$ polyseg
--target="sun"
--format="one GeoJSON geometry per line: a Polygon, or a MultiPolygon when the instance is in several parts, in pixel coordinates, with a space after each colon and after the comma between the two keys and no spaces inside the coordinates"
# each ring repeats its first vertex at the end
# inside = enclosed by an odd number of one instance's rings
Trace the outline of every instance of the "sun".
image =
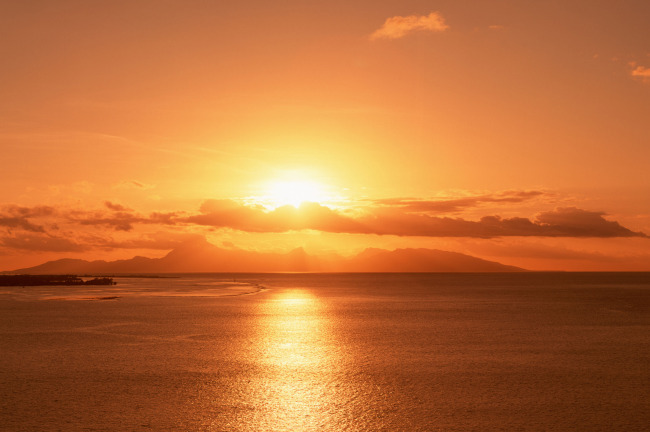
{"type": "Polygon", "coordinates": [[[304,202],[309,202],[322,203],[328,200],[328,195],[325,188],[322,184],[313,181],[303,180],[286,180],[282,181],[275,181],[267,182],[266,187],[266,191],[263,198],[268,203],[275,208],[286,205],[290,205],[297,207],[304,202]]]}

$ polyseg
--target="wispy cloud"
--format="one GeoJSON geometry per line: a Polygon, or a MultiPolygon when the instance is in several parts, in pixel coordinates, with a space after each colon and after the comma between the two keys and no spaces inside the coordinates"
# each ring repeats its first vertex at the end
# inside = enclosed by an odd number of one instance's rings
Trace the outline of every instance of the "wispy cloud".
{"type": "Polygon", "coordinates": [[[127,181],[123,181],[113,186],[114,189],[140,189],[145,190],[152,189],[156,186],[152,185],[143,183],[138,181],[133,180],[129,180],[127,181]]]}
{"type": "Polygon", "coordinates": [[[443,32],[449,28],[444,19],[439,12],[432,12],[428,15],[395,16],[387,19],[381,27],[369,36],[370,40],[385,39],[396,39],[401,38],[415,31],[420,31],[443,32]]]}
{"type": "Polygon", "coordinates": [[[382,206],[397,207],[402,209],[406,212],[433,212],[446,213],[457,212],[469,208],[473,208],[485,203],[496,204],[506,204],[519,203],[548,195],[545,191],[506,191],[494,194],[432,200],[426,200],[410,198],[395,198],[375,200],[373,202],[378,205],[382,206]]]}
{"type": "Polygon", "coordinates": [[[68,222],[70,222],[85,226],[102,226],[111,228],[117,231],[129,231],[133,230],[135,224],[162,225],[175,225],[181,214],[174,212],[165,213],[153,212],[147,216],[136,213],[132,211],[113,211],[109,214],[98,211],[93,212],[83,211],[73,211],[68,213],[68,222]]]}

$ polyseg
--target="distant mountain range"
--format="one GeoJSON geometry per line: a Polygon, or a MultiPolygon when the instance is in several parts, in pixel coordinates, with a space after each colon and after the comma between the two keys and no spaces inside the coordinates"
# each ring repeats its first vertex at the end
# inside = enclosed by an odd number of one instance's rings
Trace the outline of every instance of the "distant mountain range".
{"type": "Polygon", "coordinates": [[[380,249],[367,249],[358,255],[350,258],[333,255],[316,256],[307,254],[302,248],[295,249],[287,253],[265,253],[235,249],[223,249],[211,244],[203,239],[186,242],[161,258],[149,258],[138,256],[130,259],[113,261],[89,261],[78,259],[62,259],[48,262],[34,267],[20,269],[2,273],[9,274],[129,274],[154,273],[231,272],[504,272],[525,271],[523,269],[494,262],[459,253],[430,249],[399,249],[391,251],[380,249]]]}

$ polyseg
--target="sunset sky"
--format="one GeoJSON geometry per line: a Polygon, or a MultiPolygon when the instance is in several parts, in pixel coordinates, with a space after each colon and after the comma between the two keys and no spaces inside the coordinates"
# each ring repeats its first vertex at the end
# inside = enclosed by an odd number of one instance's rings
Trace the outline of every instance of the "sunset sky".
{"type": "Polygon", "coordinates": [[[0,270],[10,270],[64,257],[113,260],[140,255],[158,258],[182,242],[202,236],[221,248],[284,252],[302,246],[309,254],[334,253],[350,255],[372,246],[387,249],[418,247],[453,251],[536,270],[650,270],[650,2],[644,0],[517,1],[513,0],[437,1],[383,0],[275,1],[141,0],[0,0],[0,270]]]}

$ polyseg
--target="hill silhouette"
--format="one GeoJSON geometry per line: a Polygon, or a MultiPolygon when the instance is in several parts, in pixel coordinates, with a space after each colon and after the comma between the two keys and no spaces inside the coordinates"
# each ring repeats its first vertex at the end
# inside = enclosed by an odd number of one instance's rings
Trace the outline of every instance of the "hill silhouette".
{"type": "Polygon", "coordinates": [[[523,271],[523,269],[459,253],[432,249],[397,249],[392,251],[380,249],[367,249],[358,255],[349,258],[333,255],[309,255],[301,247],[286,253],[268,253],[236,249],[223,249],[211,244],[204,239],[197,239],[180,245],[161,258],[150,258],[139,256],[129,259],[112,261],[71,259],[60,259],[32,267],[20,269],[3,273],[40,274],[116,274],[161,273],[222,272],[429,272],[502,272],[523,271]]]}

